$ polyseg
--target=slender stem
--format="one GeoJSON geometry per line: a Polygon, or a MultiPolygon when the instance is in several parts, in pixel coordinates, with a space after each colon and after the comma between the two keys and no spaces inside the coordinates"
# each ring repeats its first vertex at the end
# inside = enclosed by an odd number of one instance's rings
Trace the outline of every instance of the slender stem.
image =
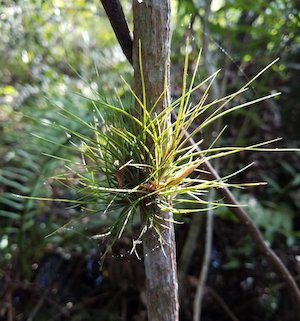
{"type": "MultiPolygon", "coordinates": [[[[300,312],[300,291],[294,279],[279,257],[276,254],[267,244],[263,238],[261,233],[253,221],[252,221],[243,208],[241,208],[238,202],[234,196],[227,187],[217,189],[217,191],[223,199],[226,204],[235,205],[234,207],[228,207],[232,212],[244,226],[251,237],[254,243],[267,260],[273,267],[279,275],[281,275],[286,285],[291,297],[295,304],[295,310],[300,312]]],[[[220,180],[221,178],[210,162],[206,160],[204,163],[206,170],[210,172],[208,179],[216,180],[220,180]]],[[[198,151],[201,151],[200,147],[196,143],[192,138],[189,138],[190,143],[195,146],[198,151]]],[[[188,137],[188,133],[186,132],[186,136],[188,137]]]]}
{"type": "Polygon", "coordinates": [[[229,307],[222,298],[214,289],[210,287],[206,287],[207,290],[211,295],[220,305],[226,313],[231,320],[234,321],[239,321],[239,319],[237,318],[229,307]]]}
{"type": "MultiPolygon", "coordinates": [[[[208,273],[210,262],[212,245],[213,237],[213,213],[212,209],[208,209],[206,216],[206,227],[205,248],[204,257],[198,283],[195,297],[194,302],[194,306],[193,321],[201,321],[201,315],[203,296],[204,291],[208,273]]],[[[209,197],[210,202],[212,202],[214,198],[215,191],[211,189],[209,197]]]]}
{"type": "Polygon", "coordinates": [[[30,314],[27,319],[27,321],[33,321],[38,313],[42,307],[49,293],[50,289],[51,288],[46,288],[43,293],[40,297],[33,310],[30,314]]]}
{"type": "Polygon", "coordinates": [[[184,245],[181,254],[178,265],[178,276],[179,290],[180,294],[182,294],[183,282],[191,261],[191,259],[194,253],[197,243],[198,236],[204,224],[204,220],[205,218],[203,215],[195,213],[197,214],[193,215],[191,221],[189,225],[189,230],[186,238],[185,239],[184,245]]]}
{"type": "Polygon", "coordinates": [[[128,61],[132,64],[132,37],[121,5],[119,0],[100,0],[108,17],[110,21],[112,27],[120,45],[128,61]]]}

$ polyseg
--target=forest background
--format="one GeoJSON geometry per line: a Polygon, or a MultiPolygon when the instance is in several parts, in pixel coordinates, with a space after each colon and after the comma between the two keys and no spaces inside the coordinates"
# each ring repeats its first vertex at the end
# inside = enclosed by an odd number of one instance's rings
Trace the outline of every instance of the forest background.
{"type": "MultiPolygon", "coordinates": [[[[107,228],[112,218],[99,215],[88,216],[80,209],[61,202],[36,201],[14,196],[18,194],[33,197],[76,199],[73,190],[48,178],[62,170],[63,161],[48,156],[60,154],[60,148],[36,136],[42,136],[66,145],[71,139],[68,133],[59,134],[51,124],[58,123],[77,131],[86,130],[59,115],[59,109],[63,107],[87,122],[94,119],[93,104],[83,96],[94,98],[95,91],[106,97],[120,97],[126,99],[126,89],[121,77],[132,83],[132,70],[121,50],[99,1],[2,1],[0,9],[0,298],[0,320],[7,320],[9,316],[17,320],[145,320],[146,311],[143,264],[136,256],[130,254],[132,243],[129,230],[114,246],[103,262],[98,263],[107,245],[105,240],[92,238],[107,228]]],[[[214,84],[214,95],[221,97],[239,88],[272,61],[279,57],[279,61],[253,83],[243,99],[254,99],[271,92],[282,91],[281,96],[225,117],[218,126],[228,125],[218,145],[246,145],[283,136],[279,146],[300,148],[298,126],[300,119],[299,87],[300,51],[299,1],[212,1],[173,0],[172,17],[171,78],[173,100],[181,94],[182,76],[187,36],[191,39],[189,47],[191,70],[202,47],[203,56],[199,70],[199,79],[207,77],[220,68],[221,72],[214,84]]],[[[225,206],[215,210],[213,241],[208,278],[204,296],[202,320],[293,320],[292,305],[281,279],[274,272],[265,259],[257,252],[248,235],[225,206]]],[[[266,181],[269,185],[233,191],[240,203],[248,205],[246,210],[263,233],[265,238],[296,278],[300,280],[300,194],[299,153],[269,153],[244,152],[236,156],[227,158],[215,164],[222,175],[227,175],[252,162],[254,166],[235,177],[235,182],[266,181]]],[[[178,267],[184,293],[181,297],[180,320],[191,320],[193,316],[192,306],[202,264],[205,239],[205,214],[195,214],[181,217],[185,224],[176,228],[178,267]]],[[[131,1],[122,1],[124,12],[131,26],[131,1]]],[[[212,128],[208,135],[215,136],[218,129],[212,128]]]]}

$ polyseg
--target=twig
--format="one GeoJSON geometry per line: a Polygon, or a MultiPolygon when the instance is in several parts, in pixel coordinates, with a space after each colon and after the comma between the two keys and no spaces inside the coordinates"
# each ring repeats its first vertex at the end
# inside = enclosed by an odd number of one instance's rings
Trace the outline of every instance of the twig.
{"type": "Polygon", "coordinates": [[[112,27],[120,45],[126,57],[131,64],[133,63],[132,58],[133,43],[131,33],[128,26],[122,7],[119,0],[100,0],[108,17],[110,21],[112,27]]]}
{"type": "MultiPolygon", "coordinates": [[[[229,207],[233,214],[237,217],[240,222],[244,226],[251,237],[253,242],[264,256],[277,272],[277,273],[281,275],[286,285],[291,297],[294,301],[295,305],[295,309],[300,312],[300,292],[298,287],[294,279],[281,260],[271,248],[267,244],[263,238],[261,233],[253,221],[252,221],[243,208],[241,208],[238,202],[227,187],[217,189],[217,191],[223,199],[226,204],[234,205],[234,207],[229,207]]],[[[203,164],[206,170],[210,172],[209,179],[214,180],[220,180],[221,178],[217,172],[208,160],[205,160],[203,164]]],[[[202,151],[196,143],[190,136],[189,142],[195,146],[198,151],[202,151]]],[[[186,137],[189,137],[188,133],[185,131],[186,137]]]]}
{"type": "Polygon", "coordinates": [[[43,305],[44,302],[49,292],[50,288],[47,288],[43,293],[39,300],[35,306],[35,307],[27,319],[27,321],[33,321],[35,317],[43,305]]]}
{"type": "Polygon", "coordinates": [[[239,321],[239,319],[237,318],[229,307],[218,293],[212,288],[208,286],[207,285],[206,289],[211,295],[220,305],[227,314],[229,318],[233,321],[239,321]]]}
{"type": "Polygon", "coordinates": [[[184,243],[178,266],[178,280],[180,292],[183,286],[183,281],[187,271],[197,243],[198,236],[201,230],[204,223],[204,217],[203,215],[195,214],[194,216],[193,214],[191,221],[189,225],[189,230],[184,243]]]}
{"type": "MultiPolygon", "coordinates": [[[[196,291],[196,295],[194,301],[194,310],[193,317],[194,321],[201,321],[201,316],[203,300],[203,295],[207,278],[210,262],[212,246],[213,232],[213,213],[212,209],[208,209],[206,217],[206,233],[204,247],[204,256],[202,266],[196,291]]],[[[206,36],[209,37],[210,32],[209,19],[211,11],[211,0],[205,0],[204,11],[204,15],[200,17],[203,27],[202,45],[202,49],[204,54],[204,68],[207,74],[212,74],[216,71],[213,62],[212,56],[208,48],[208,42],[206,36]]],[[[212,99],[214,100],[218,99],[221,95],[220,87],[218,81],[214,81],[211,88],[212,93],[212,99]]],[[[216,123],[216,131],[219,132],[222,126],[222,120],[223,119],[219,118],[216,123]]],[[[209,199],[211,203],[212,203],[215,196],[215,192],[213,189],[209,194],[209,199]]],[[[218,167],[218,163],[214,165],[218,167]]]]}
{"type": "MultiPolygon", "coordinates": [[[[200,321],[201,317],[202,304],[204,291],[207,278],[210,261],[211,255],[212,244],[213,234],[213,213],[212,209],[208,209],[206,216],[206,230],[205,245],[205,249],[203,261],[198,283],[197,286],[196,293],[194,301],[194,305],[193,320],[196,321],[200,321]]],[[[212,202],[214,198],[215,191],[213,189],[210,193],[209,198],[210,202],[212,202]]]]}
{"type": "MultiPolygon", "coordinates": [[[[245,302],[236,307],[236,312],[240,312],[247,308],[249,306],[256,303],[260,298],[266,294],[269,294],[275,291],[278,291],[284,288],[286,288],[286,283],[284,282],[279,282],[281,283],[277,283],[269,287],[257,295],[254,296],[248,299],[247,302],[245,302]]],[[[294,280],[299,281],[300,279],[300,274],[294,276],[294,280]]]]}
{"type": "MultiPolygon", "coordinates": [[[[286,283],[285,282],[282,282],[278,283],[268,288],[268,292],[275,291],[277,291],[285,287],[286,287],[286,283]]],[[[297,275],[293,277],[295,281],[300,281],[300,274],[297,275]]]]}

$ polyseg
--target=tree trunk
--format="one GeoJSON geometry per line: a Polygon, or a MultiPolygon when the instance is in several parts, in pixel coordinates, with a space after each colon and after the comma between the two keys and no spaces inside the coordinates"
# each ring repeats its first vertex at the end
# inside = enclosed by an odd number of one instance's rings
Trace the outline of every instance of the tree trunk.
{"type": "MultiPolygon", "coordinates": [[[[171,11],[170,4],[170,0],[133,0],[134,35],[133,56],[134,78],[134,88],[137,95],[142,98],[141,80],[139,64],[139,46],[141,46],[141,54],[146,95],[146,100],[147,108],[150,109],[165,89],[167,89],[166,95],[167,99],[163,99],[156,105],[156,111],[160,112],[168,102],[170,95],[169,77],[170,69],[169,57],[170,49],[170,17],[171,11]]],[[[178,321],[178,288],[176,262],[176,255],[175,240],[173,224],[166,220],[160,232],[163,239],[162,243],[154,229],[149,227],[143,238],[144,260],[146,279],[148,318],[149,321],[178,321]]],[[[151,211],[168,220],[173,218],[172,213],[160,212],[158,206],[154,205],[145,209],[146,213],[142,213],[144,217],[151,211]]]]}
{"type": "MultiPolygon", "coordinates": [[[[161,235],[163,238],[163,249],[157,233],[151,228],[144,234],[143,240],[144,260],[146,279],[146,292],[148,316],[148,321],[178,321],[179,304],[178,303],[178,288],[176,262],[176,254],[174,230],[172,223],[168,223],[169,229],[165,228],[161,229],[161,235]]],[[[160,215],[168,219],[172,218],[172,213],[160,213],[160,215]]]]}

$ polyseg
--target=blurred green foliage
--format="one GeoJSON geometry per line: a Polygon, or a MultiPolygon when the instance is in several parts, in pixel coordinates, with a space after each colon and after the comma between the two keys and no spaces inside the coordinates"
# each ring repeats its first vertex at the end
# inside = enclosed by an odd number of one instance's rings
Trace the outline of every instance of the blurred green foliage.
{"type": "MultiPolygon", "coordinates": [[[[93,97],[95,91],[107,96],[124,95],[120,74],[130,82],[132,69],[125,59],[98,0],[50,1],[37,0],[5,1],[1,2],[0,13],[1,40],[0,45],[0,300],[6,301],[12,284],[17,284],[12,293],[15,304],[16,320],[23,320],[32,315],[37,297],[49,288],[61,291],[56,305],[48,302],[48,308],[35,312],[39,320],[50,320],[58,305],[66,319],[71,318],[72,312],[65,308],[66,302],[77,302],[76,320],[121,320],[122,303],[114,306],[116,290],[125,295],[131,295],[136,301],[142,289],[131,285],[138,280],[129,273],[128,282],[112,268],[103,269],[101,276],[110,284],[104,282],[103,296],[97,297],[99,288],[93,283],[99,276],[98,266],[99,252],[98,243],[89,237],[99,233],[106,224],[105,220],[82,217],[80,209],[62,203],[30,200],[14,196],[18,194],[34,197],[76,198],[72,190],[57,184],[48,178],[61,170],[62,162],[44,154],[63,155],[63,149],[37,137],[41,136],[63,145],[69,144],[68,134],[55,130],[55,122],[80,131],[85,129],[58,114],[60,105],[88,122],[93,118],[91,103],[79,95],[93,97]],[[101,316],[77,293],[87,291],[90,281],[93,295],[106,306],[101,316]],[[62,275],[65,267],[69,277],[59,283],[51,274],[53,256],[62,258],[56,270],[62,275]],[[35,285],[45,273],[49,279],[36,294],[35,285]],[[26,282],[31,282],[32,300],[25,300],[26,282]],[[88,263],[93,265],[91,280],[77,271],[91,272],[88,263]],[[83,283],[75,289],[70,285],[77,276],[83,283]],[[49,239],[44,237],[58,229],[49,239]],[[120,282],[112,282],[113,277],[120,282]]],[[[208,25],[204,28],[205,0],[174,0],[172,51],[172,91],[175,98],[181,87],[180,80],[186,35],[191,36],[191,64],[199,49],[207,42],[212,66],[223,70],[218,82],[221,94],[231,93],[273,60],[280,56],[280,61],[250,88],[248,95],[254,98],[273,90],[282,92],[282,98],[245,111],[223,121],[230,125],[223,138],[226,144],[246,144],[283,136],[285,146],[299,147],[300,100],[298,87],[300,63],[300,13],[299,1],[293,0],[256,1],[230,0],[213,0],[208,25]]],[[[250,215],[263,231],[266,238],[284,258],[292,273],[299,273],[299,264],[294,259],[299,251],[300,173],[299,156],[295,154],[260,155],[247,153],[236,159],[230,158],[219,166],[221,173],[226,174],[246,163],[255,161],[254,167],[236,179],[242,181],[266,180],[269,186],[237,194],[242,204],[247,204],[250,215]]],[[[218,249],[224,269],[238,274],[247,269],[248,259],[254,252],[253,246],[243,234],[231,230],[225,235],[241,245],[238,251],[230,241],[225,249],[218,249]]],[[[264,315],[264,301],[259,296],[263,286],[256,291],[250,287],[249,295],[258,296],[257,314],[251,313],[245,308],[239,315],[253,315],[251,320],[294,320],[288,316],[289,305],[285,310],[280,310],[281,302],[277,295],[269,295],[268,300],[278,302],[264,315]]],[[[220,218],[232,228],[239,229],[227,210],[223,209],[220,218]]],[[[222,291],[224,282],[228,287],[230,282],[222,281],[222,272],[214,272],[218,281],[213,285],[222,291]]],[[[136,304],[136,309],[128,313],[128,320],[144,310],[143,305],[136,304]]],[[[126,15],[130,22],[130,1],[122,1],[126,15]]],[[[263,271],[256,277],[277,282],[273,277],[263,271]]],[[[125,235],[118,249],[120,253],[129,246],[125,235]]],[[[227,287],[224,296],[234,306],[240,303],[240,298],[227,298],[227,287]]],[[[0,320],[6,320],[7,311],[6,306],[0,308],[0,320]]],[[[214,313],[207,314],[207,321],[220,316],[214,306],[214,313]]],[[[198,275],[198,269],[195,263],[188,273],[198,275]]],[[[204,61],[199,77],[208,73],[204,61]]],[[[190,314],[182,307],[183,320],[190,314]]],[[[119,269],[126,271],[126,264],[122,261],[119,269]]],[[[228,274],[232,279],[232,289],[238,281],[228,274]]],[[[184,232],[183,228],[178,230],[179,240],[184,232]]]]}

